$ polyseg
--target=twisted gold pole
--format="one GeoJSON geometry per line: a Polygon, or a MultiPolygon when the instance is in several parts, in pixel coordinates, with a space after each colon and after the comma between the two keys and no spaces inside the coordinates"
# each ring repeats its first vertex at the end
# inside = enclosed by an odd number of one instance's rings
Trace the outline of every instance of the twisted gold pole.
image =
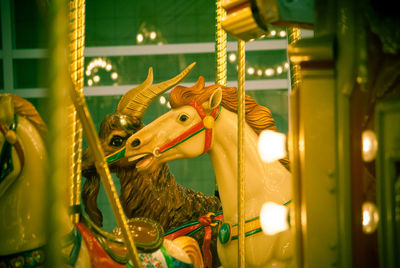
{"type": "MultiPolygon", "coordinates": [[[[85,0],[70,0],[69,5],[70,37],[70,69],[73,86],[76,91],[83,92],[84,76],[84,54],[85,4],[85,0]]],[[[70,173],[69,188],[69,206],[80,205],[81,179],[81,169],[82,147],[82,127],[79,120],[78,121],[76,110],[72,103],[68,106],[68,120],[70,133],[69,146],[69,150],[71,153],[69,155],[70,173]]],[[[79,219],[79,214],[72,214],[72,220],[75,224],[79,219]]]]}
{"type": "Polygon", "coordinates": [[[222,6],[222,0],[216,0],[216,22],[217,20],[216,29],[216,71],[217,69],[216,78],[216,84],[226,86],[227,78],[227,59],[226,61],[227,54],[226,49],[227,51],[227,35],[221,24],[223,19],[226,15],[226,11],[222,6]]]}
{"type": "Polygon", "coordinates": [[[244,207],[245,199],[245,181],[244,158],[244,152],[243,148],[244,144],[244,135],[245,113],[245,41],[239,39],[238,44],[238,111],[238,208],[239,222],[238,245],[239,263],[239,267],[245,267],[245,211],[244,207]]]}
{"type": "MultiPolygon", "coordinates": [[[[292,88],[292,89],[297,88],[300,82],[300,72],[299,68],[300,68],[298,64],[291,63],[290,66],[291,70],[292,88]]],[[[292,45],[296,43],[297,41],[301,39],[301,37],[300,28],[294,27],[290,28],[289,27],[288,41],[290,45],[292,45]]]]}

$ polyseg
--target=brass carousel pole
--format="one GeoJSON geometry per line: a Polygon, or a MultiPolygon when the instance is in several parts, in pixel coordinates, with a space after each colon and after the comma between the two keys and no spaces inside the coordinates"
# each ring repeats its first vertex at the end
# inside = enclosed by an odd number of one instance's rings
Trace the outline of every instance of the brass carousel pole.
{"type": "MultiPolygon", "coordinates": [[[[83,92],[84,74],[84,49],[85,27],[85,0],[69,0],[70,41],[69,47],[70,53],[70,69],[73,87],[79,92],[83,92]]],[[[77,117],[77,113],[71,101],[71,103],[68,108],[68,128],[70,131],[69,148],[70,154],[68,155],[70,167],[69,194],[69,204],[72,208],[80,205],[81,184],[81,168],[82,146],[82,127],[80,122],[77,117]]],[[[79,220],[79,214],[75,213],[72,216],[72,222],[76,224],[79,220]]]]}
{"type": "MultiPolygon", "coordinates": [[[[116,190],[109,171],[92,119],[88,110],[83,96],[84,68],[84,60],[85,0],[70,0],[70,53],[71,63],[70,68],[73,87],[70,87],[71,98],[73,103],[69,108],[71,123],[70,127],[73,131],[72,140],[71,139],[73,152],[70,159],[72,170],[72,181],[70,189],[71,198],[69,203],[77,206],[80,202],[81,161],[82,141],[82,128],[83,126],[89,146],[94,151],[96,167],[101,179],[115,216],[118,225],[121,229],[128,251],[128,255],[134,267],[141,267],[141,265],[131,232],[130,231],[116,190]]],[[[74,217],[72,221],[77,221],[78,217],[74,217]]]]}
{"type": "Polygon", "coordinates": [[[244,152],[243,148],[244,144],[244,136],[245,114],[245,41],[241,40],[238,40],[238,93],[237,91],[238,96],[238,172],[238,200],[239,222],[238,243],[239,263],[239,267],[245,267],[245,210],[244,206],[245,200],[245,181],[244,158],[244,152]]]}
{"type": "Polygon", "coordinates": [[[222,20],[226,17],[226,12],[222,5],[222,0],[216,0],[216,12],[217,16],[216,19],[217,23],[216,28],[216,66],[217,73],[216,74],[216,84],[226,86],[227,78],[227,59],[226,61],[227,54],[226,49],[227,51],[227,35],[221,24],[222,20]]]}

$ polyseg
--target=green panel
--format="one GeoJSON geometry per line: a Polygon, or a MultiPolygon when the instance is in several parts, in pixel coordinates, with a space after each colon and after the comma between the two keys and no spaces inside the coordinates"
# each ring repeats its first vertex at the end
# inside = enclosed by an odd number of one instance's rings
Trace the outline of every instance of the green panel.
{"type": "Polygon", "coordinates": [[[279,13],[280,18],[285,21],[296,23],[302,23],[313,24],[315,20],[314,17],[314,0],[295,0],[297,1],[289,0],[278,0],[277,2],[279,13]]]}
{"type": "Polygon", "coordinates": [[[13,11],[14,27],[13,32],[14,36],[13,43],[13,48],[46,48],[46,41],[43,37],[44,31],[46,29],[43,17],[47,9],[47,1],[17,0],[19,1],[12,1],[13,7],[13,11]]]}
{"type": "Polygon", "coordinates": [[[41,69],[44,65],[44,59],[17,59],[13,61],[14,69],[14,86],[16,89],[33,88],[41,88],[45,87],[45,81],[46,77],[41,78],[41,69]]]}
{"type": "MultiPolygon", "coordinates": [[[[204,77],[206,81],[214,81],[216,68],[215,53],[206,53],[202,54],[189,54],[167,55],[132,56],[104,57],[100,58],[112,67],[108,70],[104,67],[89,68],[95,61],[99,59],[98,57],[85,58],[85,85],[89,85],[88,80],[96,81],[95,76],[99,78],[98,82],[93,82],[93,86],[137,84],[143,82],[147,75],[148,68],[153,67],[154,77],[154,82],[164,81],[171,78],[176,75],[192,62],[197,63],[191,74],[185,80],[185,82],[196,82],[200,75],[204,77]],[[112,73],[117,73],[117,79],[112,79],[112,73]]],[[[283,66],[287,61],[286,50],[272,50],[270,51],[251,51],[246,53],[246,71],[250,68],[254,68],[254,74],[246,74],[246,80],[271,79],[288,79],[287,69],[283,66]],[[273,75],[267,76],[264,71],[269,68],[273,68],[273,75]],[[277,69],[280,65],[282,69],[281,73],[278,73],[277,69]],[[261,71],[261,76],[256,72],[261,71]]],[[[228,81],[237,81],[237,60],[228,63],[228,81]]],[[[232,52],[227,55],[236,54],[236,52],[232,52]]]]}

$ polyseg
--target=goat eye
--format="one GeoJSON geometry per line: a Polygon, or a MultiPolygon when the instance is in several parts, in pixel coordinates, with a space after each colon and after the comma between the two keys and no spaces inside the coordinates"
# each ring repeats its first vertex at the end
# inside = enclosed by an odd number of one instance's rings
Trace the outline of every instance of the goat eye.
{"type": "Polygon", "coordinates": [[[185,122],[188,118],[188,116],[184,114],[180,115],[179,119],[181,122],[185,122]]]}
{"type": "Polygon", "coordinates": [[[114,135],[110,141],[109,145],[115,147],[121,147],[124,143],[125,139],[122,137],[118,135],[114,135]]]}

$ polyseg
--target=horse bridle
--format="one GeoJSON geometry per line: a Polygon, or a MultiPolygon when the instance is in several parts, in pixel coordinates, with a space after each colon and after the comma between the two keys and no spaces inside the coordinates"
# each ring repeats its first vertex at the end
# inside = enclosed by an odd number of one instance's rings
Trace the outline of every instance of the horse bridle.
{"type": "Polygon", "coordinates": [[[212,139],[212,130],[215,121],[218,117],[222,106],[219,105],[213,109],[209,115],[207,113],[203,106],[197,102],[193,102],[189,104],[196,109],[197,112],[202,120],[198,123],[194,125],[183,133],[160,147],[156,147],[153,152],[155,157],[159,157],[163,153],[175,147],[180,144],[199,133],[205,130],[205,143],[202,155],[205,154],[209,149],[211,145],[212,139]]]}
{"type": "MultiPolygon", "coordinates": [[[[159,157],[163,153],[175,147],[180,144],[199,133],[205,130],[205,143],[202,155],[209,150],[212,140],[212,129],[215,121],[218,117],[221,110],[221,106],[220,105],[213,109],[209,115],[207,113],[201,104],[193,102],[189,104],[195,108],[202,120],[183,133],[167,143],[166,143],[160,147],[156,147],[153,152],[155,157],[159,157]]],[[[114,162],[124,157],[126,149],[125,145],[124,147],[113,153],[109,155],[105,156],[106,162],[109,164],[114,162]]]]}
{"type": "Polygon", "coordinates": [[[1,150],[0,157],[0,183],[13,171],[14,167],[12,160],[12,156],[11,154],[12,150],[12,146],[14,146],[18,156],[20,163],[22,171],[24,164],[24,156],[23,152],[22,147],[16,135],[16,129],[18,124],[17,115],[14,115],[14,119],[9,128],[8,128],[0,122],[0,131],[3,135],[5,137],[5,141],[1,150]]]}

